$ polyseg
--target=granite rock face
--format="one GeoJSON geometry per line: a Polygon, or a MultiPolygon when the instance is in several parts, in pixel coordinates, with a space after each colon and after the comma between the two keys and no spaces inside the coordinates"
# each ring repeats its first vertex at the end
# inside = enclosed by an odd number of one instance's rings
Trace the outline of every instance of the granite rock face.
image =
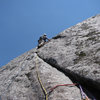
{"type": "Polygon", "coordinates": [[[51,66],[45,62],[40,58],[39,58],[35,52],[35,50],[32,50],[24,54],[13,60],[9,63],[0,69],[0,96],[1,100],[45,100],[45,96],[43,92],[37,76],[37,68],[38,66],[38,71],[40,78],[42,82],[42,83],[49,94],[48,95],[48,100],[80,100],[81,96],[80,94],[80,90],[75,86],[70,87],[68,86],[59,87],[52,91],[50,89],[59,84],[72,84],[72,81],[66,76],[61,72],[59,71],[55,68],[51,66]]]}
{"type": "Polygon", "coordinates": [[[38,54],[40,57],[50,64],[61,70],[65,73],[72,77],[74,79],[78,82],[79,82],[88,86],[92,88],[95,88],[99,90],[100,92],[100,15],[96,15],[98,16],[92,17],[72,27],[65,30],[56,36],[48,43],[46,45],[39,49],[38,54]]]}
{"type": "Polygon", "coordinates": [[[52,92],[51,89],[57,85],[62,84],[71,84],[76,83],[80,84],[84,87],[85,93],[89,96],[90,100],[100,100],[99,94],[100,92],[100,15],[97,15],[97,16],[90,18],[85,21],[65,30],[56,36],[51,39],[50,42],[46,43],[44,46],[37,50],[38,49],[33,49],[16,58],[1,68],[0,69],[0,100],[45,100],[45,96],[42,88],[38,79],[40,77],[42,83],[46,90],[48,94],[48,100],[80,100],[81,96],[79,88],[76,86],[62,86],[55,88],[52,92]],[[37,74],[38,71],[39,77],[37,74]]]}

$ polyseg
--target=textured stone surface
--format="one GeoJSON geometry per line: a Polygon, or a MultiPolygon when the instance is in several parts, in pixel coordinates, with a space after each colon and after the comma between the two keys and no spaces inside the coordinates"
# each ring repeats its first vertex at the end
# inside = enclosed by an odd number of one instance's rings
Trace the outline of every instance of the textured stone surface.
{"type": "Polygon", "coordinates": [[[90,86],[100,90],[100,15],[97,15],[97,16],[90,18],[70,28],[65,30],[52,39],[51,41],[41,48],[39,49],[38,54],[40,57],[50,64],[55,66],[57,68],[64,71],[66,73],[73,76],[77,81],[83,84],[86,84],[90,86]]]}
{"type": "MultiPolygon", "coordinates": [[[[43,84],[47,91],[48,93],[50,90],[50,89],[58,84],[72,84],[72,81],[62,73],[45,62],[41,59],[39,58],[36,53],[33,52],[36,50],[32,50],[28,52],[17,58],[13,60],[5,66],[0,69],[0,92],[1,100],[45,100],[45,97],[38,80],[36,72],[36,64],[38,67],[38,71],[40,75],[41,80],[43,84]],[[35,57],[37,56],[37,58],[35,57]]],[[[71,87],[63,86],[64,87],[59,87],[57,88],[49,94],[48,98],[50,99],[48,100],[80,100],[81,97],[79,89],[75,86],[71,87]]]]}
{"type": "MultiPolygon", "coordinates": [[[[67,86],[57,87],[54,91],[50,92],[50,89],[55,86],[59,84],[71,84],[75,82],[82,84],[84,88],[87,95],[92,99],[89,100],[94,100],[93,98],[95,97],[97,98],[99,94],[100,92],[100,15],[96,16],[88,19],[70,28],[65,30],[56,36],[49,42],[47,43],[37,51],[36,49],[33,49],[16,58],[1,68],[0,69],[0,100],[45,100],[45,97],[42,89],[38,80],[36,66],[38,66],[38,71],[40,75],[40,78],[44,86],[49,94],[48,97],[49,100],[80,100],[81,98],[80,92],[78,87],[75,86],[71,87],[67,86]],[[92,92],[93,97],[90,96],[90,92],[92,92]]],[[[95,99],[100,100],[100,96],[99,99],[95,99]]]]}

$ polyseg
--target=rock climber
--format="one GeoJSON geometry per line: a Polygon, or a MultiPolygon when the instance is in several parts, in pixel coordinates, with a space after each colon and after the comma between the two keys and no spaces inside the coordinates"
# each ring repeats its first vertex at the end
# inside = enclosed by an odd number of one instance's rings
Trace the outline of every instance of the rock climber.
{"type": "Polygon", "coordinates": [[[41,35],[38,41],[38,48],[39,48],[44,45],[48,40],[49,42],[49,39],[48,39],[46,34],[44,33],[42,37],[41,35]]]}
{"type": "Polygon", "coordinates": [[[47,36],[48,35],[44,34],[43,37],[44,42],[47,42],[47,39],[49,42],[49,38],[48,40],[47,36]]]}

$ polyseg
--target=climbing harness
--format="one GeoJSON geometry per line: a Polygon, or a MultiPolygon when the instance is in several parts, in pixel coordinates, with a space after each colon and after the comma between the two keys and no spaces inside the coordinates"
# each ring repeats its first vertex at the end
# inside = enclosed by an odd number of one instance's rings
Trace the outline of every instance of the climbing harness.
{"type": "Polygon", "coordinates": [[[38,47],[37,45],[38,48],[42,47],[45,43],[44,40],[40,39],[39,41],[38,39],[38,47]]]}
{"type": "Polygon", "coordinates": [[[39,49],[40,48],[49,42],[51,41],[49,40],[45,42],[44,40],[41,40],[38,44],[37,48],[39,49]]]}
{"type": "Polygon", "coordinates": [[[38,71],[38,64],[37,55],[36,58],[36,71],[38,79],[39,82],[41,86],[45,96],[45,99],[48,100],[48,94],[44,86],[43,85],[43,84],[40,78],[40,75],[38,71]]]}

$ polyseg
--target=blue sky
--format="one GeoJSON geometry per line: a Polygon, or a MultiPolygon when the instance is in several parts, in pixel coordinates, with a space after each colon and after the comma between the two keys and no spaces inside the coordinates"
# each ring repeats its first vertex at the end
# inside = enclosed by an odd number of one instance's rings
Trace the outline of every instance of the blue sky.
{"type": "Polygon", "coordinates": [[[22,54],[27,51],[31,49],[36,47],[39,36],[45,33],[47,34],[49,38],[51,38],[56,35],[60,32],[88,18],[97,14],[100,14],[100,0],[0,0],[0,66],[2,66],[6,64],[11,60],[22,54]]]}

